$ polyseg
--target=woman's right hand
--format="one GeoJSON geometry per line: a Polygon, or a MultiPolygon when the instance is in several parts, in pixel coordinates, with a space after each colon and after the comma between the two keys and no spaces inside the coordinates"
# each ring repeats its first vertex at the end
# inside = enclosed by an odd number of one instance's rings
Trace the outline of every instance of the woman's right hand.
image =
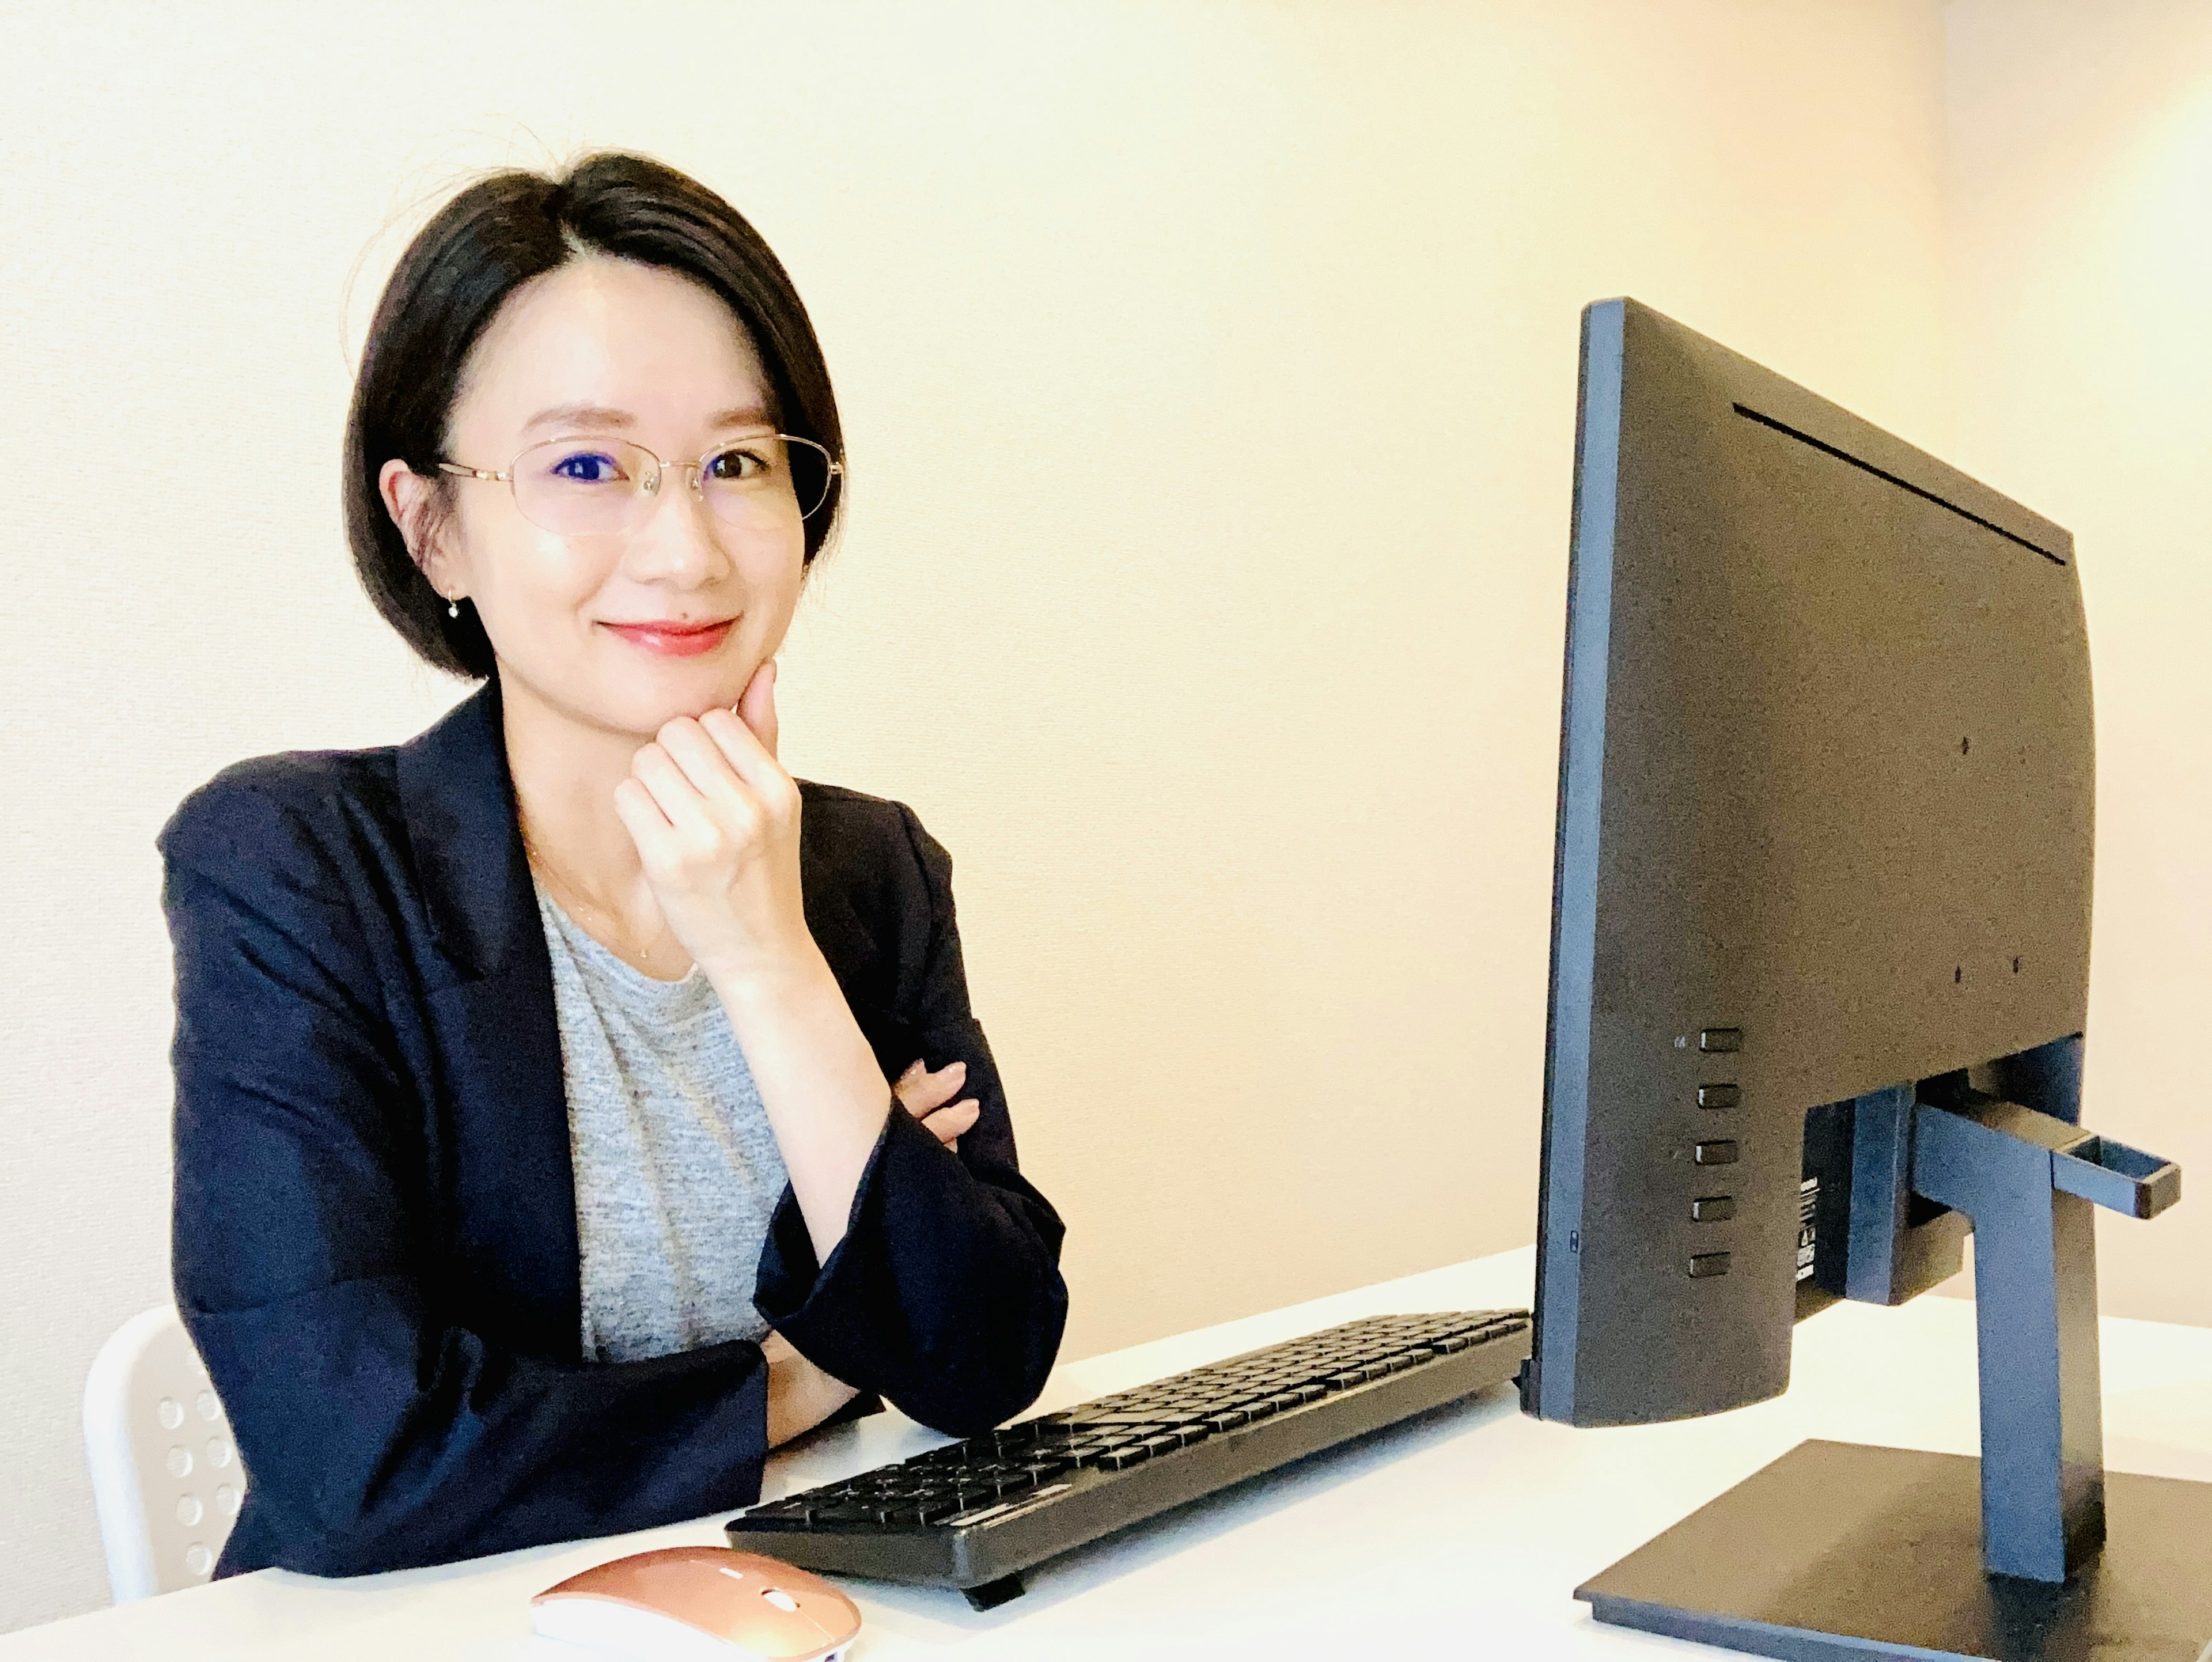
{"type": "Polygon", "coordinates": [[[858,1394],[855,1388],[830,1375],[803,1356],[781,1336],[772,1330],[761,1340],[761,1349],[769,1367],[767,1431],[769,1447],[778,1447],[820,1424],[858,1394]]]}
{"type": "MultiPolygon", "coordinates": [[[[781,1336],[771,1330],[760,1342],[769,1367],[768,1440],[775,1448],[816,1427],[858,1394],[855,1389],[814,1366],[781,1336]]],[[[893,1087],[897,1101],[947,1147],[957,1150],[958,1135],[973,1126],[980,1115],[979,1099],[953,1100],[966,1080],[966,1063],[957,1061],[933,1073],[917,1058],[893,1087]]]]}
{"type": "Polygon", "coordinates": [[[980,1101],[973,1098],[953,1101],[966,1081],[966,1062],[957,1060],[933,1074],[918,1057],[895,1082],[894,1090],[898,1101],[944,1144],[957,1152],[958,1135],[973,1127],[980,1115],[980,1101]]]}

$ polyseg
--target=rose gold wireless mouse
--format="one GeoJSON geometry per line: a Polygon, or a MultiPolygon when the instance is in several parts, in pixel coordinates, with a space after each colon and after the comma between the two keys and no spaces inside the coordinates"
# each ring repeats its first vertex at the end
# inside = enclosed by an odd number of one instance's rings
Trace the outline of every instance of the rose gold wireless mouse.
{"type": "Polygon", "coordinates": [[[660,1662],[839,1662],[861,1625],[858,1610],[846,1596],[823,1578],[773,1559],[720,1546],[700,1545],[647,1551],[596,1566],[547,1589],[532,1598],[533,1626],[539,1635],[591,1648],[605,1656],[660,1662]]]}

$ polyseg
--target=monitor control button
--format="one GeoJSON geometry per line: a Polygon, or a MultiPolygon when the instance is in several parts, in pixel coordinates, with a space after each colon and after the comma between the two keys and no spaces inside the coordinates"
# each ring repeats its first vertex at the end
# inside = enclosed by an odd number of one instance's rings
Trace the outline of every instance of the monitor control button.
{"type": "Polygon", "coordinates": [[[1698,1087],[1697,1099],[1699,1107],[1709,1109],[1733,1109],[1740,1105],[1741,1097],[1740,1087],[1731,1083],[1702,1085],[1698,1087]]]}
{"type": "Polygon", "coordinates": [[[1735,1209],[1732,1196],[1717,1196],[1698,1198],[1692,1202],[1692,1221],[1703,1223],[1729,1221],[1735,1216],[1735,1209]]]}
{"type": "Polygon", "coordinates": [[[1723,1166],[1736,1163],[1739,1157],[1739,1144],[1734,1141],[1717,1141],[1695,1144],[1693,1151],[1693,1163],[1702,1166],[1723,1166]]]}
{"type": "Polygon", "coordinates": [[[1691,1256],[1688,1263],[1689,1275],[1694,1279],[1708,1278],[1729,1273],[1731,1256],[1728,1251],[1717,1251],[1691,1256]]]}
{"type": "Polygon", "coordinates": [[[1707,1053],[1738,1053],[1742,1048],[1742,1032],[1739,1027],[1716,1027],[1701,1031],[1698,1037],[1698,1047],[1700,1051],[1707,1053]]]}

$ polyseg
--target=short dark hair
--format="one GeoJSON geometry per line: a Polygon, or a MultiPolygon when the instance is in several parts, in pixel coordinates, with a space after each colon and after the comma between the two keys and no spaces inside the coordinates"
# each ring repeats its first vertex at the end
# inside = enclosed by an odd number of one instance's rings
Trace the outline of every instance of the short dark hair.
{"type": "MultiPolygon", "coordinates": [[[[728,304],[761,356],[781,429],[821,444],[842,464],[842,435],[829,373],[807,313],[786,270],[754,228],[719,195],[678,170],[641,155],[598,152],[559,175],[504,170],[467,186],[446,204],[412,240],[383,290],[359,365],[344,441],[344,507],[348,534],[360,578],[376,609],[426,661],[458,675],[483,679],[495,668],[491,644],[472,606],[454,618],[415,563],[379,493],[378,472],[392,457],[450,489],[437,470],[467,355],[508,297],[526,282],[581,257],[611,256],[672,271],[697,282],[728,304]]],[[[828,500],[805,521],[805,561],[811,566],[834,528],[842,499],[842,475],[832,473],[828,500]]]]}

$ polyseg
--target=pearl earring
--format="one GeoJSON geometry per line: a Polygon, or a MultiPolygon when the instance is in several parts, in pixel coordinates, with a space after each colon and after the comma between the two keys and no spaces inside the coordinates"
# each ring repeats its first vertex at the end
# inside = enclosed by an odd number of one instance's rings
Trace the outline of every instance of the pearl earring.
{"type": "Polygon", "coordinates": [[[449,618],[458,619],[459,616],[458,600],[450,600],[447,609],[449,618]]]}

